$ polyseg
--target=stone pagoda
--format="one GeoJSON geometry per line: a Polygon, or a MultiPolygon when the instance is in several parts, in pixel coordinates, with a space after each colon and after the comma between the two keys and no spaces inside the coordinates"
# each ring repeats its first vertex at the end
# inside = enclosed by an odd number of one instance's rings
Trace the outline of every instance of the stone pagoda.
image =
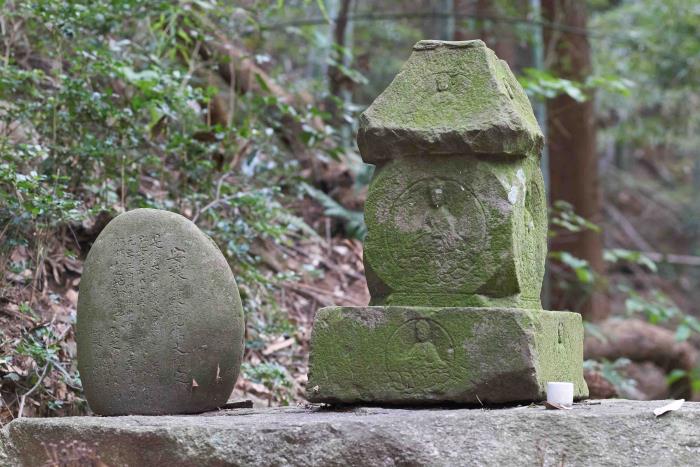
{"type": "Polygon", "coordinates": [[[583,330],[580,314],[542,310],[540,298],[547,248],[547,206],[539,162],[544,140],[527,97],[507,65],[480,41],[451,42],[430,40],[417,42],[409,59],[390,85],[361,116],[358,143],[363,160],[376,166],[364,210],[368,233],[365,241],[364,262],[371,302],[367,307],[327,307],[318,311],[313,328],[307,396],[311,402],[410,404],[445,403],[499,403],[543,400],[547,381],[573,381],[576,399],[589,394],[582,374],[583,330]]]}

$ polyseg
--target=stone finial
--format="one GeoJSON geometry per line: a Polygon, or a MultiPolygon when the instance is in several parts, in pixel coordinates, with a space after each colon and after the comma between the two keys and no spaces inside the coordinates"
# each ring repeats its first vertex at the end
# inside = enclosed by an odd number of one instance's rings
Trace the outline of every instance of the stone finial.
{"type": "Polygon", "coordinates": [[[458,42],[423,40],[414,45],[412,55],[389,86],[361,116],[358,137],[358,146],[365,162],[380,165],[390,160],[410,155],[431,156],[445,154],[504,156],[538,156],[543,146],[543,138],[527,97],[506,63],[500,59],[480,40],[458,42]]]}
{"type": "Polygon", "coordinates": [[[379,165],[370,187],[364,213],[369,233],[365,242],[365,267],[373,305],[442,306],[500,306],[539,309],[546,250],[546,203],[539,159],[543,139],[527,97],[505,63],[480,41],[455,42],[421,41],[397,77],[363,115],[358,141],[364,160],[379,165]]]}

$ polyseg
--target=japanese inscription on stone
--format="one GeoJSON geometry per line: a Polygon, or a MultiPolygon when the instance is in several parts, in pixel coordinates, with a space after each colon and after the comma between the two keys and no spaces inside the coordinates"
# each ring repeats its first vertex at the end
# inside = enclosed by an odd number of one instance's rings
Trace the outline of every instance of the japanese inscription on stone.
{"type": "Polygon", "coordinates": [[[87,261],[80,293],[78,321],[79,364],[89,402],[97,413],[171,413],[200,411],[225,402],[240,365],[243,329],[242,312],[235,281],[225,260],[214,244],[189,221],[173,213],[151,210],[136,210],[119,216],[107,226],[93,247],[87,261]]]}

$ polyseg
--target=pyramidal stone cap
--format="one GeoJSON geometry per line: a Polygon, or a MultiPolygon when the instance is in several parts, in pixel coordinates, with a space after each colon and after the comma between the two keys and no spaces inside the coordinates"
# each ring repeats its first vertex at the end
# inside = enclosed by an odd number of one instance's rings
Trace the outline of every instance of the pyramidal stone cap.
{"type": "Polygon", "coordinates": [[[404,156],[419,155],[461,154],[524,157],[539,157],[544,141],[528,98],[505,61],[501,60],[481,40],[463,41],[422,40],[414,45],[413,52],[399,73],[387,88],[361,116],[357,141],[363,159],[366,163],[379,164],[404,156]]]}

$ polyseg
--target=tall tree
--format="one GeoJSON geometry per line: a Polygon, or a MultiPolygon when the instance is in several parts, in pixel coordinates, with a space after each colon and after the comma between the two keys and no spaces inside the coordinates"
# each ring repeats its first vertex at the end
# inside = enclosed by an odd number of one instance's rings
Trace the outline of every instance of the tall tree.
{"type": "Polygon", "coordinates": [[[327,109],[331,116],[332,121],[335,126],[340,125],[341,117],[338,113],[338,108],[337,101],[342,99],[342,91],[350,85],[349,79],[343,72],[341,66],[347,64],[346,52],[345,49],[347,45],[347,34],[349,14],[352,0],[341,0],[338,11],[337,16],[334,21],[333,38],[333,49],[331,52],[334,62],[328,69],[329,93],[329,97],[327,101],[327,109]]]}
{"type": "MultiPolygon", "coordinates": [[[[547,106],[550,186],[550,199],[568,201],[578,214],[600,225],[601,203],[602,199],[598,173],[598,158],[596,148],[596,132],[592,97],[584,102],[578,102],[567,95],[561,95],[549,101],[547,106]]],[[[591,74],[591,51],[586,33],[587,19],[586,2],[578,0],[542,0],[542,10],[545,21],[549,23],[545,29],[544,39],[546,55],[545,64],[556,76],[582,82],[591,74]]],[[[604,274],[603,245],[600,232],[586,230],[581,232],[562,235],[554,239],[551,246],[553,250],[566,251],[589,262],[590,266],[600,275],[604,274]]],[[[597,286],[584,297],[572,297],[571,305],[576,307],[589,321],[603,320],[608,314],[607,296],[597,286]]]]}
{"type": "MultiPolygon", "coordinates": [[[[499,21],[499,16],[504,16],[502,10],[500,2],[495,2],[491,0],[477,0],[475,7],[479,36],[488,46],[492,48],[498,57],[506,61],[511,67],[515,66],[517,52],[516,51],[516,40],[513,25],[499,21]]],[[[514,5],[520,2],[512,2],[514,5]]]]}

